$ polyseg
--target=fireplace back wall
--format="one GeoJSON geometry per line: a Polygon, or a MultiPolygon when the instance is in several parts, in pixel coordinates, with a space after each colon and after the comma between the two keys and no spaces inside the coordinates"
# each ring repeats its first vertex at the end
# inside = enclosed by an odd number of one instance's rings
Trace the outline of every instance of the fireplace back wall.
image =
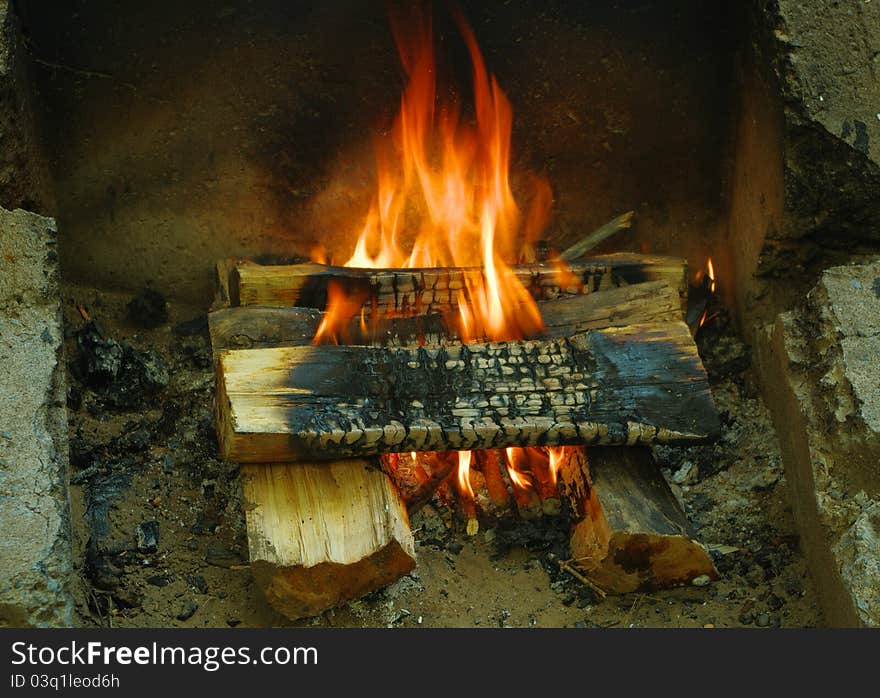
{"type": "MultiPolygon", "coordinates": [[[[63,271],[68,281],[133,292],[152,281],[173,298],[202,303],[210,297],[212,263],[220,257],[266,253],[305,254],[319,240],[340,256],[348,253],[372,190],[373,148],[371,134],[389,125],[398,106],[403,81],[384,6],[365,0],[313,3],[128,2],[124,13],[115,1],[75,2],[60,10],[55,3],[21,3],[20,9],[57,201],[63,271]]],[[[486,59],[514,106],[514,168],[547,174],[554,191],[554,218],[547,237],[560,247],[625,210],[637,211],[636,233],[610,241],[607,248],[684,254],[700,266],[725,229],[723,190],[733,120],[731,21],[714,2],[555,2],[468,2],[463,5],[486,59]]],[[[438,20],[439,60],[448,54],[466,94],[470,87],[460,40],[447,20],[438,20]]]]}

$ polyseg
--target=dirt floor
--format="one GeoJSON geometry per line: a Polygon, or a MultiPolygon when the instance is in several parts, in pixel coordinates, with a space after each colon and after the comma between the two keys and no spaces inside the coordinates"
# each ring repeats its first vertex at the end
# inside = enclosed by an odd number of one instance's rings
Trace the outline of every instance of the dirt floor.
{"type": "Polygon", "coordinates": [[[78,583],[76,608],[81,625],[108,627],[256,627],[298,625],[357,627],[804,627],[822,625],[815,592],[807,574],[787,500],[786,486],[774,431],[751,377],[747,350],[734,336],[722,313],[697,335],[723,425],[723,436],[716,444],[692,448],[657,448],[656,456],[684,505],[699,539],[709,545],[722,577],[716,584],[660,592],[596,598],[593,592],[558,569],[557,560],[566,555],[566,533],[560,521],[484,530],[471,539],[457,525],[450,531],[430,504],[413,518],[418,564],[416,571],[383,590],[312,619],[291,623],[267,607],[249,574],[238,468],[217,458],[212,409],[214,382],[204,309],[169,306],[157,294],[145,293],[134,299],[69,285],[64,292],[69,390],[72,495],[78,583]]]}

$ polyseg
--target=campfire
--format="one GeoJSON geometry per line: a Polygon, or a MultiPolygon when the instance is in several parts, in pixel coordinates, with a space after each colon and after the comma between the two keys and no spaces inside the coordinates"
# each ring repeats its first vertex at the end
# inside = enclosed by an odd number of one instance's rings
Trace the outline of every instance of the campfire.
{"type": "Polygon", "coordinates": [[[455,510],[469,536],[500,522],[548,517],[571,526],[571,559],[559,564],[601,594],[672,586],[718,576],[705,549],[690,537],[685,517],[653,462],[648,446],[655,443],[696,443],[711,438],[719,427],[705,375],[683,313],[688,284],[684,260],[631,254],[585,258],[592,244],[630,225],[629,213],[566,249],[539,258],[537,244],[550,217],[551,191],[548,181],[534,175],[520,204],[511,186],[511,104],[494,77],[488,72],[472,31],[461,15],[455,18],[472,63],[473,117],[437,83],[431,24],[424,18],[393,26],[407,83],[393,129],[377,142],[376,192],[362,223],[353,230],[351,251],[314,249],[312,264],[266,265],[234,260],[218,265],[221,305],[209,317],[218,369],[217,428],[223,457],[244,465],[252,570],[272,605],[291,617],[311,615],[393,580],[416,565],[407,516],[429,501],[455,510]]]}

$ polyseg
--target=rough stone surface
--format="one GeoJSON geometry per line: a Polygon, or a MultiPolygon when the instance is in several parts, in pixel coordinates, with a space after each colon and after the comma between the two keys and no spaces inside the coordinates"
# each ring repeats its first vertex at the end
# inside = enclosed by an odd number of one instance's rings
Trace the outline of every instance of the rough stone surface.
{"type": "Polygon", "coordinates": [[[61,361],[62,335],[57,279],[56,234],[54,220],[24,211],[0,211],[0,367],[0,491],[0,626],[66,626],[72,623],[70,522],[67,483],[67,436],[64,369],[61,361]]]}
{"type": "Polygon", "coordinates": [[[35,112],[33,107],[28,70],[22,56],[24,50],[18,18],[7,0],[0,0],[0,205],[9,209],[22,208],[47,214],[54,213],[54,201],[51,191],[50,178],[37,133],[35,112]]]}
{"type": "Polygon", "coordinates": [[[775,366],[776,383],[768,385],[767,395],[781,439],[783,457],[806,552],[821,590],[827,618],[831,624],[880,626],[880,586],[877,581],[880,564],[880,361],[880,262],[827,269],[803,305],[778,317],[771,345],[764,348],[767,367],[775,366]]]}
{"type": "MultiPolygon", "coordinates": [[[[753,2],[748,24],[749,48],[740,65],[740,106],[730,192],[731,208],[730,238],[739,295],[737,299],[744,323],[772,323],[778,312],[793,307],[816,282],[825,268],[848,262],[854,254],[870,256],[880,251],[880,80],[877,72],[880,62],[880,4],[830,0],[753,2]]],[[[748,336],[752,327],[744,326],[748,336]]]]}

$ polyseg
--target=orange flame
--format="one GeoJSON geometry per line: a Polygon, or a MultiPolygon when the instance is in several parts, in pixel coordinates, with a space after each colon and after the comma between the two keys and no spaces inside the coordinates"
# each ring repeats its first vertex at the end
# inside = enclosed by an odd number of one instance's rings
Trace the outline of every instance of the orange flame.
{"type": "MultiPolygon", "coordinates": [[[[376,191],[345,267],[379,268],[478,267],[464,275],[464,283],[454,300],[459,310],[460,336],[464,342],[484,339],[498,341],[537,336],[544,328],[537,304],[509,265],[530,255],[531,247],[549,221],[553,193],[545,179],[533,178],[531,204],[523,218],[520,213],[509,179],[512,105],[493,76],[488,73],[473,32],[459,14],[455,17],[471,59],[474,96],[474,122],[462,120],[460,106],[454,99],[438,100],[431,22],[421,17],[410,27],[391,21],[407,81],[390,137],[378,140],[376,191]]],[[[336,342],[360,309],[362,330],[366,324],[364,298],[352,299],[337,289],[328,291],[328,306],[314,343],[336,342]]],[[[530,488],[530,480],[516,467],[529,461],[524,449],[507,449],[508,472],[516,487],[530,488]]],[[[471,451],[458,452],[457,486],[461,494],[473,500],[474,494],[470,480],[471,451]]],[[[327,256],[319,249],[317,261],[326,262],[327,256]]]]}
{"type": "Polygon", "coordinates": [[[407,82],[390,138],[377,143],[377,189],[353,251],[345,266],[370,268],[468,266],[481,267],[481,273],[468,274],[458,297],[462,341],[518,339],[541,333],[543,326],[536,303],[508,265],[520,256],[524,247],[536,239],[548,221],[552,194],[545,180],[534,179],[532,205],[523,224],[509,181],[512,110],[510,102],[486,67],[471,29],[461,17],[456,18],[472,62],[475,124],[462,120],[458,103],[452,99],[438,102],[432,31],[429,20],[420,17],[413,27],[392,22],[407,82]]]}
{"type": "Polygon", "coordinates": [[[527,449],[521,448],[509,447],[505,449],[506,457],[506,465],[508,474],[513,485],[521,489],[527,489],[531,487],[531,483],[520,468],[528,461],[527,449]]]}
{"type": "MultiPolygon", "coordinates": [[[[709,280],[708,287],[710,293],[715,293],[716,289],[716,277],[713,262],[711,257],[708,257],[707,262],[707,271],[705,275],[709,280]]],[[[707,310],[704,310],[700,318],[698,325],[698,329],[702,327],[709,319],[707,310]]],[[[703,278],[703,272],[699,271],[697,277],[698,281],[703,278]]]]}
{"type": "Polygon", "coordinates": [[[326,311],[312,341],[313,344],[338,344],[346,339],[346,330],[348,322],[362,310],[367,293],[353,294],[346,292],[342,285],[334,281],[329,281],[327,289],[328,300],[326,311]]]}
{"type": "Polygon", "coordinates": [[[547,451],[549,458],[549,470],[551,481],[553,486],[556,486],[558,479],[558,472],[565,458],[569,455],[568,450],[570,447],[561,446],[563,447],[548,447],[547,451]]]}
{"type": "Polygon", "coordinates": [[[458,451],[458,460],[457,479],[459,491],[468,495],[472,500],[474,496],[473,488],[470,482],[470,468],[472,456],[472,451],[458,451]]]}

